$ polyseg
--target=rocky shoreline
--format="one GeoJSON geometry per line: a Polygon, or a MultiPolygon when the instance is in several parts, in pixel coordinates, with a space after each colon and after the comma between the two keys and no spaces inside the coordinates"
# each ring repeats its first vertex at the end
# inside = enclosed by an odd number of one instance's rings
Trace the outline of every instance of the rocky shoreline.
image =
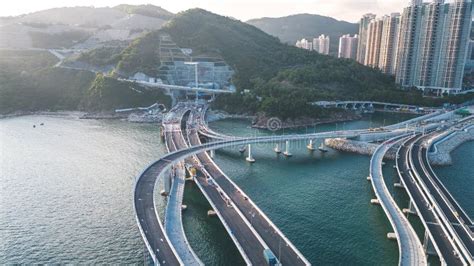
{"type": "MultiPolygon", "coordinates": [[[[445,138],[447,139],[436,144],[436,148],[435,152],[430,152],[429,155],[430,162],[434,165],[441,166],[451,165],[452,161],[451,152],[464,143],[470,141],[474,141],[474,127],[469,130],[457,130],[450,134],[453,134],[441,137],[441,139],[445,138]]],[[[433,141],[438,141],[434,139],[433,141]]]]}
{"type": "MultiPolygon", "coordinates": [[[[358,154],[372,156],[379,145],[380,144],[360,141],[351,140],[340,138],[333,138],[325,140],[325,145],[333,149],[345,152],[357,153],[358,154]]],[[[384,158],[387,159],[394,160],[396,156],[397,147],[395,146],[389,149],[384,158]]]]}
{"type": "MultiPolygon", "coordinates": [[[[464,143],[471,141],[474,141],[474,127],[469,130],[457,130],[447,134],[437,136],[430,140],[432,142],[440,142],[436,146],[435,152],[429,152],[429,160],[432,165],[441,166],[451,165],[452,161],[451,152],[464,143]],[[447,138],[443,141],[440,140],[447,138]]],[[[350,140],[342,138],[333,138],[331,139],[326,139],[325,144],[326,146],[336,150],[370,156],[373,155],[379,144],[361,141],[350,140]]],[[[387,152],[384,158],[387,159],[394,160],[396,156],[397,144],[387,152]]]]}
{"type": "Polygon", "coordinates": [[[248,119],[250,120],[255,119],[255,116],[246,115],[230,114],[224,111],[214,110],[208,110],[206,117],[208,123],[209,122],[213,122],[225,119],[248,119]]]}

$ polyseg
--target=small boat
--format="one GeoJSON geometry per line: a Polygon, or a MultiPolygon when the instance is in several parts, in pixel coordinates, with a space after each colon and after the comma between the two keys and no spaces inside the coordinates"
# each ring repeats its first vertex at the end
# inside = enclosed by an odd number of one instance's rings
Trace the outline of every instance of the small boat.
{"type": "Polygon", "coordinates": [[[321,144],[318,148],[319,151],[324,152],[328,152],[328,150],[325,146],[324,143],[321,143],[321,144]]]}

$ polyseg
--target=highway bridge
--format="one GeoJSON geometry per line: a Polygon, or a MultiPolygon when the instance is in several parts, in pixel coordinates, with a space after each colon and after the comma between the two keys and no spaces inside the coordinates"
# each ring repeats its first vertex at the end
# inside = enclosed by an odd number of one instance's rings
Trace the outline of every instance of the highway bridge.
{"type": "Polygon", "coordinates": [[[370,174],[369,178],[372,184],[376,197],[376,202],[381,205],[394,231],[398,243],[399,251],[399,265],[427,265],[427,258],[422,244],[413,228],[393,198],[385,183],[382,172],[383,158],[390,148],[396,144],[398,144],[407,138],[406,134],[401,136],[391,139],[381,144],[373,154],[370,164],[370,174]]]}
{"type": "Polygon", "coordinates": [[[434,111],[439,109],[434,108],[430,108],[404,104],[391,103],[374,101],[319,101],[311,103],[311,105],[326,108],[338,108],[358,110],[359,109],[375,109],[382,110],[407,111],[415,113],[422,113],[426,112],[426,113],[434,111]]]}
{"type": "Polygon", "coordinates": [[[210,89],[199,87],[192,87],[175,85],[171,85],[158,82],[151,82],[139,80],[127,79],[122,78],[118,78],[119,82],[120,81],[130,82],[145,86],[149,88],[153,88],[170,90],[174,90],[192,92],[197,92],[213,94],[228,94],[235,93],[235,91],[230,89],[210,89]]]}
{"type": "MultiPolygon", "coordinates": [[[[207,153],[201,153],[196,156],[199,163],[218,185],[241,211],[247,220],[267,246],[277,257],[280,262],[285,265],[309,265],[309,263],[290,241],[285,236],[244,192],[217,166],[207,153]]],[[[191,145],[197,146],[202,145],[199,135],[199,126],[193,128],[192,125],[200,125],[197,123],[189,123],[190,127],[188,130],[188,138],[191,145]]],[[[263,249],[256,252],[261,256],[263,249]]],[[[201,119],[204,116],[198,115],[201,119]]]]}
{"type": "Polygon", "coordinates": [[[403,144],[398,151],[396,165],[400,179],[410,198],[410,208],[412,212],[417,214],[425,228],[425,236],[424,243],[427,253],[438,255],[443,265],[474,265],[473,256],[474,246],[472,230],[472,222],[435,174],[428,161],[428,148],[424,143],[436,132],[425,135],[416,135],[407,139],[403,144]]]}
{"type": "MultiPolygon", "coordinates": [[[[181,169],[177,177],[174,173],[185,166],[194,166],[199,170],[194,180],[216,212],[247,264],[259,265],[264,263],[263,250],[271,250],[284,265],[306,265],[310,264],[282,233],[241,189],[219,169],[207,152],[222,148],[248,146],[258,143],[282,143],[288,141],[310,141],[327,138],[355,138],[362,135],[377,134],[370,130],[353,130],[316,133],[312,134],[238,138],[223,135],[208,129],[204,117],[207,110],[205,105],[186,104],[180,103],[166,116],[163,125],[165,142],[170,152],[146,169],[137,180],[134,198],[137,221],[146,246],[155,264],[188,265],[198,265],[203,264],[194,253],[185,236],[179,211],[182,201],[184,185],[181,169]],[[154,195],[158,179],[172,181],[172,184],[165,217],[165,228],[163,228],[160,218],[154,207],[154,195]],[[200,135],[214,139],[213,143],[201,143],[200,135]]],[[[371,177],[376,195],[391,221],[400,248],[400,265],[425,265],[426,258],[420,250],[420,241],[413,238],[413,229],[394,206],[391,197],[386,193],[380,166],[385,150],[394,143],[389,142],[381,146],[371,161],[371,177]]],[[[437,241],[439,230],[434,225],[439,218],[428,210],[418,210],[418,205],[429,202],[420,202],[417,197],[413,202],[413,210],[418,213],[426,211],[423,222],[428,227],[425,247],[433,247],[436,251],[449,250],[447,241],[437,241]]],[[[412,126],[419,125],[420,119],[415,121],[399,124],[383,130],[388,132],[387,136],[401,136],[409,132],[415,132],[412,126]]],[[[426,196],[413,186],[405,185],[408,171],[400,170],[401,181],[407,189],[411,198],[418,196],[423,200],[426,196]]],[[[406,161],[398,160],[397,165],[398,169],[410,168],[406,161]]],[[[456,262],[453,252],[451,257],[441,255],[442,261],[456,262]]],[[[424,126],[428,129],[437,128],[438,122],[424,126]]],[[[431,121],[434,116],[443,114],[429,114],[426,118],[431,121]]],[[[404,142],[404,138],[400,137],[397,141],[404,142]]],[[[401,147],[399,153],[406,151],[401,147]]]]}

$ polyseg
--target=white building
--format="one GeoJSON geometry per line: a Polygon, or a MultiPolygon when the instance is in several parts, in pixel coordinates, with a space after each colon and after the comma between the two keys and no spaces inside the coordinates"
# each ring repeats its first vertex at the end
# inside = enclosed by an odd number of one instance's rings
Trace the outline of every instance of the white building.
{"type": "Polygon", "coordinates": [[[329,55],[330,40],[329,36],[325,36],[324,34],[318,37],[313,39],[313,47],[314,51],[316,51],[321,54],[329,55]]]}
{"type": "Polygon", "coordinates": [[[442,0],[434,0],[430,3],[424,3],[420,0],[412,1],[410,6],[405,8],[401,20],[401,28],[399,42],[396,81],[406,87],[417,87],[424,90],[431,90],[440,93],[449,93],[461,91],[465,64],[468,53],[472,16],[472,2],[468,0],[455,0],[450,3],[446,3],[442,0]]]}
{"type": "Polygon", "coordinates": [[[322,54],[329,54],[329,47],[330,41],[328,36],[322,35],[320,37],[316,38],[314,38],[312,42],[304,38],[300,40],[297,41],[295,45],[296,47],[312,51],[315,51],[322,54]]]}
{"type": "Polygon", "coordinates": [[[359,40],[357,54],[357,58],[356,58],[359,63],[364,64],[365,62],[365,58],[367,46],[367,38],[368,26],[370,22],[374,19],[375,19],[376,15],[374,14],[368,13],[370,14],[365,14],[361,19],[359,25],[359,40]]]}
{"type": "Polygon", "coordinates": [[[391,75],[395,75],[397,58],[398,40],[400,29],[400,13],[393,13],[389,16],[387,15],[382,18],[383,22],[382,35],[381,39],[380,52],[378,67],[382,72],[391,75]]]}
{"type": "Polygon", "coordinates": [[[357,53],[357,49],[359,40],[359,36],[357,34],[352,37],[348,34],[340,37],[339,41],[339,45],[338,56],[340,58],[356,59],[357,53]]]}
{"type": "Polygon", "coordinates": [[[375,68],[379,68],[379,62],[381,49],[381,45],[383,28],[383,22],[384,22],[382,18],[376,18],[369,22],[367,33],[367,44],[364,64],[375,68]]]}
{"type": "Polygon", "coordinates": [[[297,41],[295,46],[299,48],[308,50],[312,51],[313,49],[313,43],[304,38],[302,39],[297,41]]]}

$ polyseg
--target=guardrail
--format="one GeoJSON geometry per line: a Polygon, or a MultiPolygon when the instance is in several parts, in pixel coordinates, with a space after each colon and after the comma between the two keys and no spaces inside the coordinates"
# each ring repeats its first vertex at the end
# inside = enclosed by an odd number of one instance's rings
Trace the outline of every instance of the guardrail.
{"type": "Polygon", "coordinates": [[[383,158],[387,151],[395,144],[406,139],[408,135],[405,134],[391,139],[378,146],[371,159],[370,164],[370,171],[371,181],[374,192],[391,224],[395,234],[396,234],[399,251],[399,265],[427,265],[426,256],[421,243],[416,234],[412,226],[398,207],[384,181],[382,171],[382,164],[383,158]],[[401,237],[401,231],[405,237],[401,237]],[[382,190],[379,192],[380,186],[382,190]],[[388,202],[385,201],[386,198],[388,202]]]}
{"type": "MultiPolygon", "coordinates": [[[[414,198],[410,190],[406,189],[408,195],[413,206],[418,214],[421,221],[430,239],[433,239],[433,234],[427,224],[425,217],[422,216],[420,210],[417,203],[413,200],[414,198]]],[[[398,175],[404,187],[407,188],[407,183],[410,180],[405,180],[404,176],[400,170],[399,154],[403,146],[404,146],[412,139],[409,139],[404,141],[397,151],[396,162],[396,167],[398,175]]],[[[433,246],[437,253],[440,259],[442,265],[447,265],[444,259],[440,249],[437,243],[433,241],[433,246]]],[[[411,180],[415,180],[410,170],[406,173],[411,180]]],[[[405,155],[405,162],[408,163],[409,157],[408,151],[405,155]]],[[[420,189],[418,183],[413,182],[415,187],[421,192],[421,187],[420,189]]],[[[420,193],[422,198],[427,202],[429,201],[424,194],[420,193]]]]}
{"type": "MultiPolygon", "coordinates": [[[[173,210],[178,212],[178,219],[180,224],[179,228],[183,241],[186,246],[187,249],[191,254],[193,262],[194,264],[194,260],[198,265],[204,265],[192,248],[188,240],[184,231],[184,229],[182,221],[182,211],[181,206],[183,194],[181,193],[179,201],[179,207],[177,206],[178,210],[173,210]]],[[[167,224],[168,218],[168,212],[171,211],[170,208],[170,202],[169,200],[166,207],[165,216],[165,224],[167,224]]],[[[179,150],[174,142],[173,138],[172,137],[169,141],[171,142],[174,147],[174,150],[179,150]]],[[[173,180],[172,188],[176,185],[177,187],[180,184],[176,184],[177,180],[175,180],[177,179],[173,180]]],[[[171,198],[173,193],[173,189],[172,189],[171,189],[169,198],[170,197],[171,198]]],[[[166,233],[168,233],[168,231],[166,227],[165,225],[166,233]]],[[[185,263],[191,265],[189,261],[185,263]]],[[[184,177],[182,181],[184,182],[184,177]]],[[[177,191],[174,192],[177,193],[177,191]]],[[[176,188],[179,189],[178,187],[176,188]]]]}
{"type": "MultiPolygon", "coordinates": [[[[226,179],[228,181],[234,186],[237,191],[239,191],[242,196],[246,197],[248,202],[252,205],[253,209],[257,211],[260,215],[271,227],[286,243],[286,244],[292,248],[297,255],[306,265],[310,265],[309,261],[307,261],[307,260],[303,255],[294,245],[267,216],[251,199],[244,191],[240,189],[238,185],[230,178],[225,174],[215,162],[215,161],[210,158],[209,159],[209,160],[212,164],[226,179]]],[[[247,218],[243,217],[241,218],[245,219],[247,218]]],[[[208,156],[207,154],[204,156],[208,156]]],[[[258,234],[257,232],[254,233],[258,234]]]]}
{"type": "MultiPolygon", "coordinates": [[[[152,248],[144,231],[141,225],[141,223],[138,217],[137,212],[138,214],[136,207],[135,200],[137,196],[136,193],[136,188],[139,182],[143,175],[158,163],[161,161],[159,160],[151,164],[144,170],[142,172],[136,180],[134,187],[134,195],[133,206],[135,210],[135,217],[141,234],[147,248],[152,259],[156,265],[160,265],[160,262],[156,256],[155,252],[152,248]]],[[[165,239],[169,244],[170,242],[164,229],[162,223],[156,210],[156,208],[154,208],[155,214],[157,218],[160,229],[164,234],[165,239]]],[[[172,245],[170,245],[170,247],[173,253],[180,264],[183,264],[178,255],[176,251],[172,245]]],[[[156,189],[156,185],[161,176],[162,175],[158,176],[155,182],[154,189],[155,190],[156,189]]],[[[156,206],[155,201],[154,199],[153,202],[154,206],[156,206]]]]}
{"type": "MultiPolygon", "coordinates": [[[[421,187],[423,192],[426,196],[428,200],[433,208],[435,214],[438,218],[440,222],[441,227],[447,236],[449,236],[448,240],[459,254],[463,254],[464,257],[469,253],[463,243],[459,239],[459,237],[457,233],[454,229],[452,225],[448,220],[446,216],[441,208],[430,192],[425,183],[420,176],[419,173],[412,168],[412,171],[417,179],[421,187]]],[[[414,165],[412,152],[412,148],[410,148],[409,155],[409,161],[412,166],[414,165]]],[[[425,136],[421,136],[415,143],[420,139],[425,136]]],[[[418,154],[418,160],[422,160],[421,159],[418,154]]]]}

